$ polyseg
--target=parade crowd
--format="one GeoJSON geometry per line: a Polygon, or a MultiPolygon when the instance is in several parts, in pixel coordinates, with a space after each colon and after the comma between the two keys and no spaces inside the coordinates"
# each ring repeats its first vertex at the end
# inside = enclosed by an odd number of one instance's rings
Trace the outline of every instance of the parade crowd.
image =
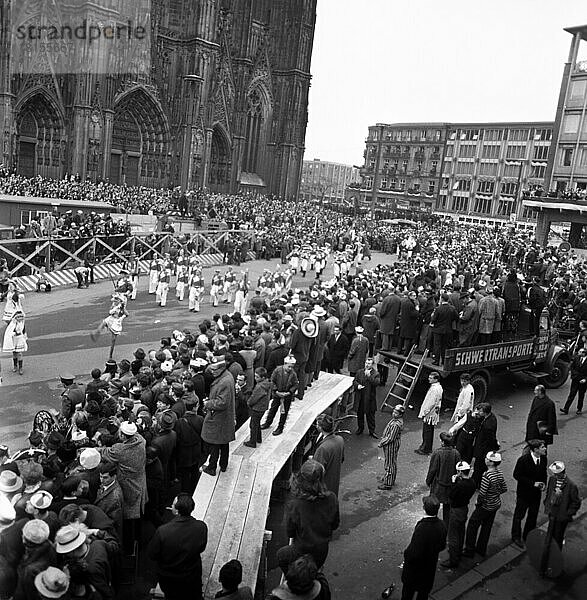
{"type": "MultiPolygon", "coordinates": [[[[526,233],[485,228],[464,228],[448,221],[410,226],[358,222],[336,213],[317,216],[303,205],[278,199],[215,195],[206,200],[218,217],[232,217],[235,228],[253,228],[269,258],[280,256],[280,264],[252,282],[246,270],[217,269],[207,283],[196,251],[181,247],[149,263],[148,292],[163,309],[173,280],[176,300],[195,313],[208,301],[219,312],[193,329],[175,329],[154,348],[137,348],[132,355],[115,361],[115,343],[132,308],[141,278],[134,256],[120,273],[110,311],[92,337],[111,334],[110,356],[104,367],[94,365],[85,381],[63,371],[59,415],[41,411],[34,420],[29,449],[13,452],[7,447],[0,448],[0,598],[115,598],[129,556],[147,555],[166,598],[202,597],[201,555],[207,544],[207,524],[192,518],[194,492],[200,477],[214,477],[230,468],[229,444],[241,426],[250,429],[246,446],[255,447],[271,427],[273,437],[284,434],[292,402],[301,402],[321,372],[348,373],[353,379],[357,436],[366,431],[383,451],[385,460],[379,491],[394,489],[406,407],[397,404],[381,435],[377,435],[377,388],[388,381],[388,367],[377,350],[401,353],[429,351],[434,365],[441,371],[447,349],[512,340],[523,331],[529,336],[539,332],[545,309],[556,319],[570,309],[574,342],[570,395],[562,413],[567,414],[577,394],[580,415],[587,386],[587,289],[585,265],[572,254],[540,249],[526,233]],[[372,265],[371,247],[398,255],[392,265],[372,265]],[[305,289],[292,287],[294,275],[308,280],[305,289]],[[334,275],[326,279],[327,264],[334,275]]],[[[469,375],[464,373],[449,429],[440,433],[441,446],[434,451],[434,436],[446,401],[439,372],[432,371],[417,414],[422,423],[422,444],[414,451],[431,459],[425,479],[431,493],[422,499],[425,518],[419,521],[404,555],[402,598],[426,598],[432,587],[439,553],[448,545],[446,568],[458,568],[462,556],[486,556],[492,527],[508,485],[500,468],[502,458],[497,438],[498,421],[490,402],[476,402],[469,375]],[[469,516],[469,505],[476,494],[475,506],[469,516]]],[[[277,558],[286,578],[268,597],[328,600],[332,595],[320,569],[327,559],[329,542],[340,521],[338,495],[345,442],[326,413],[316,420],[318,436],[311,457],[291,479],[284,526],[292,544],[279,550],[277,558]]],[[[537,523],[541,502],[551,523],[552,539],[562,548],[565,531],[582,500],[560,457],[547,466],[546,452],[557,434],[557,414],[543,386],[538,384],[527,421],[526,444],[513,472],[517,487],[511,539],[520,548],[537,523]]],[[[22,372],[26,344],[25,307],[16,284],[7,282],[2,350],[13,354],[15,372],[22,372]]],[[[221,569],[218,598],[252,598],[250,590],[240,586],[243,565],[233,560],[221,569]]],[[[60,182],[48,190],[40,179],[36,195],[59,194],[60,182]]],[[[84,196],[86,183],[71,181],[65,186],[84,196]]]]}

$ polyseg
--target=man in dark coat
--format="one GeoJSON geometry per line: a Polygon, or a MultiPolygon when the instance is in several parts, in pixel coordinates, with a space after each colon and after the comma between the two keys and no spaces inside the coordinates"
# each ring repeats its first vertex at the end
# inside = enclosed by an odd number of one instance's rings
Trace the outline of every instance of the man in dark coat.
{"type": "Polygon", "coordinates": [[[577,393],[578,393],[577,415],[582,413],[585,394],[587,387],[587,349],[581,346],[578,350],[571,363],[571,383],[568,397],[565,403],[564,407],[560,408],[560,412],[567,415],[577,393]]]}
{"type": "Polygon", "coordinates": [[[235,384],[231,374],[227,371],[225,363],[223,362],[212,363],[208,368],[214,379],[210,389],[209,400],[203,403],[206,413],[201,434],[202,440],[207,444],[206,451],[210,458],[208,466],[202,471],[212,476],[216,476],[216,469],[219,459],[221,472],[227,470],[229,455],[229,443],[235,439],[235,384]]]}
{"type": "Polygon", "coordinates": [[[363,335],[364,331],[363,327],[357,326],[355,329],[356,334],[351,343],[348,358],[348,362],[347,367],[351,376],[355,376],[359,370],[363,367],[369,351],[369,343],[366,337],[363,335]]]}
{"type": "Polygon", "coordinates": [[[523,548],[528,533],[536,527],[538,513],[540,506],[541,492],[546,488],[547,475],[546,446],[542,440],[529,440],[527,449],[517,461],[514,469],[513,476],[517,481],[516,500],[511,532],[512,540],[518,547],[523,548]],[[523,532],[521,526],[521,521],[527,516],[523,532]]]}
{"type": "Polygon", "coordinates": [[[199,477],[199,467],[201,459],[202,449],[202,443],[201,434],[204,420],[202,416],[198,415],[196,411],[196,404],[188,402],[184,416],[178,419],[175,425],[175,429],[177,436],[176,452],[177,472],[180,482],[180,488],[183,493],[193,494],[197,485],[199,477]]]}
{"type": "Polygon", "coordinates": [[[399,323],[400,323],[398,351],[399,354],[407,355],[414,344],[418,336],[418,327],[419,311],[417,301],[417,293],[411,290],[406,298],[401,301],[401,306],[399,316],[399,323]]]}
{"type": "Polygon", "coordinates": [[[334,332],[328,341],[328,369],[330,373],[340,373],[342,369],[345,360],[350,348],[350,344],[346,335],[341,330],[340,326],[336,325],[334,328],[334,332]]]}
{"type": "Polygon", "coordinates": [[[366,358],[363,368],[359,369],[355,376],[354,384],[355,390],[355,409],[357,413],[357,429],[356,434],[359,435],[363,433],[365,417],[366,417],[369,436],[377,439],[375,432],[375,414],[377,409],[376,400],[376,391],[380,381],[380,376],[374,365],[373,358],[366,358]]]}
{"type": "Polygon", "coordinates": [[[206,549],[208,532],[205,522],[192,518],[191,514],[195,506],[191,496],[187,494],[179,494],[173,503],[172,510],[175,517],[172,521],[159,527],[156,531],[148,549],[148,555],[156,566],[159,584],[167,600],[182,600],[188,596],[194,600],[202,600],[202,570],[201,553],[206,549]]]}
{"type": "Polygon", "coordinates": [[[316,426],[319,432],[316,449],[314,453],[313,459],[322,464],[325,470],[324,479],[324,483],[328,489],[338,496],[340,481],[341,466],[344,461],[344,439],[339,435],[334,432],[334,420],[330,415],[322,414],[316,420],[316,426]]]}
{"type": "Polygon", "coordinates": [[[439,553],[445,548],[447,532],[446,526],[437,516],[440,504],[434,496],[424,496],[423,505],[426,516],[416,524],[410,543],[404,552],[404,563],[402,573],[402,600],[411,600],[417,592],[419,600],[425,600],[432,589],[436,572],[439,553]]]}
{"type": "Polygon", "coordinates": [[[297,399],[303,399],[306,383],[306,364],[309,358],[310,352],[310,348],[313,342],[312,338],[306,337],[299,328],[295,328],[291,336],[291,353],[296,360],[295,367],[295,371],[298,378],[298,384],[297,399]]]}
{"type": "Polygon", "coordinates": [[[381,325],[380,328],[382,339],[382,349],[387,351],[391,349],[398,316],[400,311],[401,301],[399,296],[394,291],[384,296],[379,311],[379,316],[381,325]]]}
{"type": "Polygon", "coordinates": [[[454,307],[449,302],[449,297],[447,293],[442,293],[440,305],[433,311],[430,322],[433,328],[433,364],[438,365],[444,361],[446,349],[452,345],[453,333],[453,325],[458,319],[458,314],[454,307]]]}
{"type": "Polygon", "coordinates": [[[454,439],[452,435],[445,432],[440,432],[440,439],[442,444],[440,448],[436,449],[432,454],[426,479],[426,484],[430,489],[430,493],[435,496],[442,505],[443,509],[443,520],[448,529],[451,506],[450,505],[450,493],[453,475],[456,475],[456,466],[460,459],[460,454],[454,447],[454,439]]]}
{"type": "Polygon", "coordinates": [[[475,406],[474,414],[480,418],[481,422],[479,426],[475,440],[473,451],[473,457],[475,460],[473,476],[472,477],[478,488],[483,474],[487,469],[485,462],[485,457],[489,451],[495,451],[500,448],[497,439],[497,421],[496,417],[492,412],[492,406],[488,403],[480,403],[475,406]]]}
{"type": "Polygon", "coordinates": [[[546,391],[544,385],[537,385],[534,389],[534,398],[531,405],[526,424],[526,441],[533,439],[539,439],[544,441],[546,446],[553,444],[553,436],[558,434],[557,423],[556,410],[554,402],[546,395],[546,391]]]}

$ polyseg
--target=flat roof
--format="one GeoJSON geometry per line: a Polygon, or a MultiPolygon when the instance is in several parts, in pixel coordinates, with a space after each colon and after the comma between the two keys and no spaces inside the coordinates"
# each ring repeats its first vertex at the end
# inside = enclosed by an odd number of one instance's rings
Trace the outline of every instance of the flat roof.
{"type": "Polygon", "coordinates": [[[440,127],[457,128],[474,127],[481,128],[506,127],[510,128],[523,126],[542,127],[554,127],[554,121],[549,121],[497,122],[445,122],[399,123],[387,124],[383,123],[379,123],[369,126],[369,128],[378,127],[396,127],[400,128],[413,127],[421,128],[432,127],[440,127]]]}
{"type": "Polygon", "coordinates": [[[69,207],[93,209],[104,212],[106,211],[115,212],[117,207],[104,202],[50,198],[46,198],[27,196],[19,196],[4,194],[0,194],[0,203],[22,204],[41,205],[49,205],[59,207],[69,207]]]}

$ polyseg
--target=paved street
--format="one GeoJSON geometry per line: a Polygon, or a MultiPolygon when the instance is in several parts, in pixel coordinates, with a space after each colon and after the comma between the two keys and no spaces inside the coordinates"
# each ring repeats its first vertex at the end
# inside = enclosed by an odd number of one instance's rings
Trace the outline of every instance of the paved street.
{"type": "MultiPolygon", "coordinates": [[[[347,443],[340,499],[342,520],[340,529],[331,545],[325,571],[337,599],[377,598],[390,581],[399,582],[402,553],[421,514],[421,496],[427,493],[424,482],[429,460],[412,452],[420,444],[421,426],[416,417],[423,390],[416,390],[416,411],[408,411],[399,459],[399,473],[395,489],[390,492],[377,491],[377,476],[382,473],[383,460],[374,440],[366,436],[346,436],[347,443]]],[[[88,334],[106,314],[112,287],[110,282],[102,282],[85,290],[59,289],[48,295],[30,294],[25,298],[30,351],[25,355],[25,372],[22,377],[12,373],[9,357],[3,358],[4,385],[0,389],[0,441],[14,448],[24,444],[35,412],[41,408],[59,408],[58,372],[67,369],[87,381],[91,367],[102,366],[107,356],[108,337],[104,337],[94,346],[88,334]]],[[[503,376],[492,385],[489,398],[498,417],[498,434],[504,458],[502,467],[510,488],[495,523],[489,550],[490,554],[509,544],[515,486],[511,474],[522,447],[526,416],[532,398],[533,380],[521,377],[503,376]]],[[[490,581],[481,589],[465,598],[505,598],[504,590],[518,589],[512,598],[581,597],[570,593],[584,580],[586,518],[569,527],[570,556],[566,576],[559,582],[543,581],[536,577],[524,556],[519,560],[520,566],[490,581]]],[[[203,318],[213,316],[209,304],[197,316],[187,311],[187,301],[180,305],[171,294],[168,308],[161,310],[146,292],[146,280],[143,276],[138,301],[129,304],[131,315],[125,322],[125,331],[115,352],[115,358],[127,357],[139,345],[147,350],[156,346],[160,337],[177,328],[195,328],[203,318]]],[[[584,498],[587,493],[587,458],[583,447],[586,416],[572,415],[559,419],[559,435],[549,451],[549,460],[562,459],[567,463],[569,475],[579,484],[584,498]]],[[[474,563],[465,560],[458,571],[439,571],[435,586],[438,590],[464,573],[474,563]]],[[[270,516],[276,545],[281,540],[280,513],[278,509],[270,516]]],[[[563,389],[550,391],[549,395],[560,406],[568,391],[568,383],[563,389]]],[[[268,263],[257,261],[248,265],[253,281],[268,263]]],[[[387,414],[377,413],[377,428],[380,433],[388,418],[387,414]]],[[[373,255],[373,264],[390,259],[382,255],[373,255]]],[[[299,287],[309,282],[298,277],[293,284],[299,287]]],[[[446,423],[453,411],[446,411],[441,422],[446,423]]],[[[380,402],[387,390],[380,388],[380,402]]],[[[204,276],[208,282],[211,274],[208,269],[204,276]]],[[[270,583],[277,575],[273,570],[270,583]]]]}

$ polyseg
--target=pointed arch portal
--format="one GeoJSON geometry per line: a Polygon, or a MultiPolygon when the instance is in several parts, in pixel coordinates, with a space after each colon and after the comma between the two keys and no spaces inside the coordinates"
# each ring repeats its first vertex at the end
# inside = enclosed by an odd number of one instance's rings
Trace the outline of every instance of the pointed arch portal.
{"type": "Polygon", "coordinates": [[[169,129],[163,111],[155,99],[141,87],[123,96],[118,102],[115,108],[110,166],[110,181],[115,184],[140,185],[155,187],[162,187],[167,185],[169,170],[169,129]]]}
{"type": "Polygon", "coordinates": [[[231,155],[230,144],[227,136],[220,126],[216,125],[213,127],[211,150],[210,165],[209,186],[212,191],[228,191],[229,188],[231,155]]]}
{"type": "Polygon", "coordinates": [[[16,125],[17,129],[16,152],[16,165],[18,173],[27,177],[33,177],[40,175],[49,178],[59,179],[63,176],[65,163],[65,130],[62,116],[53,101],[40,91],[28,97],[17,111],[16,125]]]}

